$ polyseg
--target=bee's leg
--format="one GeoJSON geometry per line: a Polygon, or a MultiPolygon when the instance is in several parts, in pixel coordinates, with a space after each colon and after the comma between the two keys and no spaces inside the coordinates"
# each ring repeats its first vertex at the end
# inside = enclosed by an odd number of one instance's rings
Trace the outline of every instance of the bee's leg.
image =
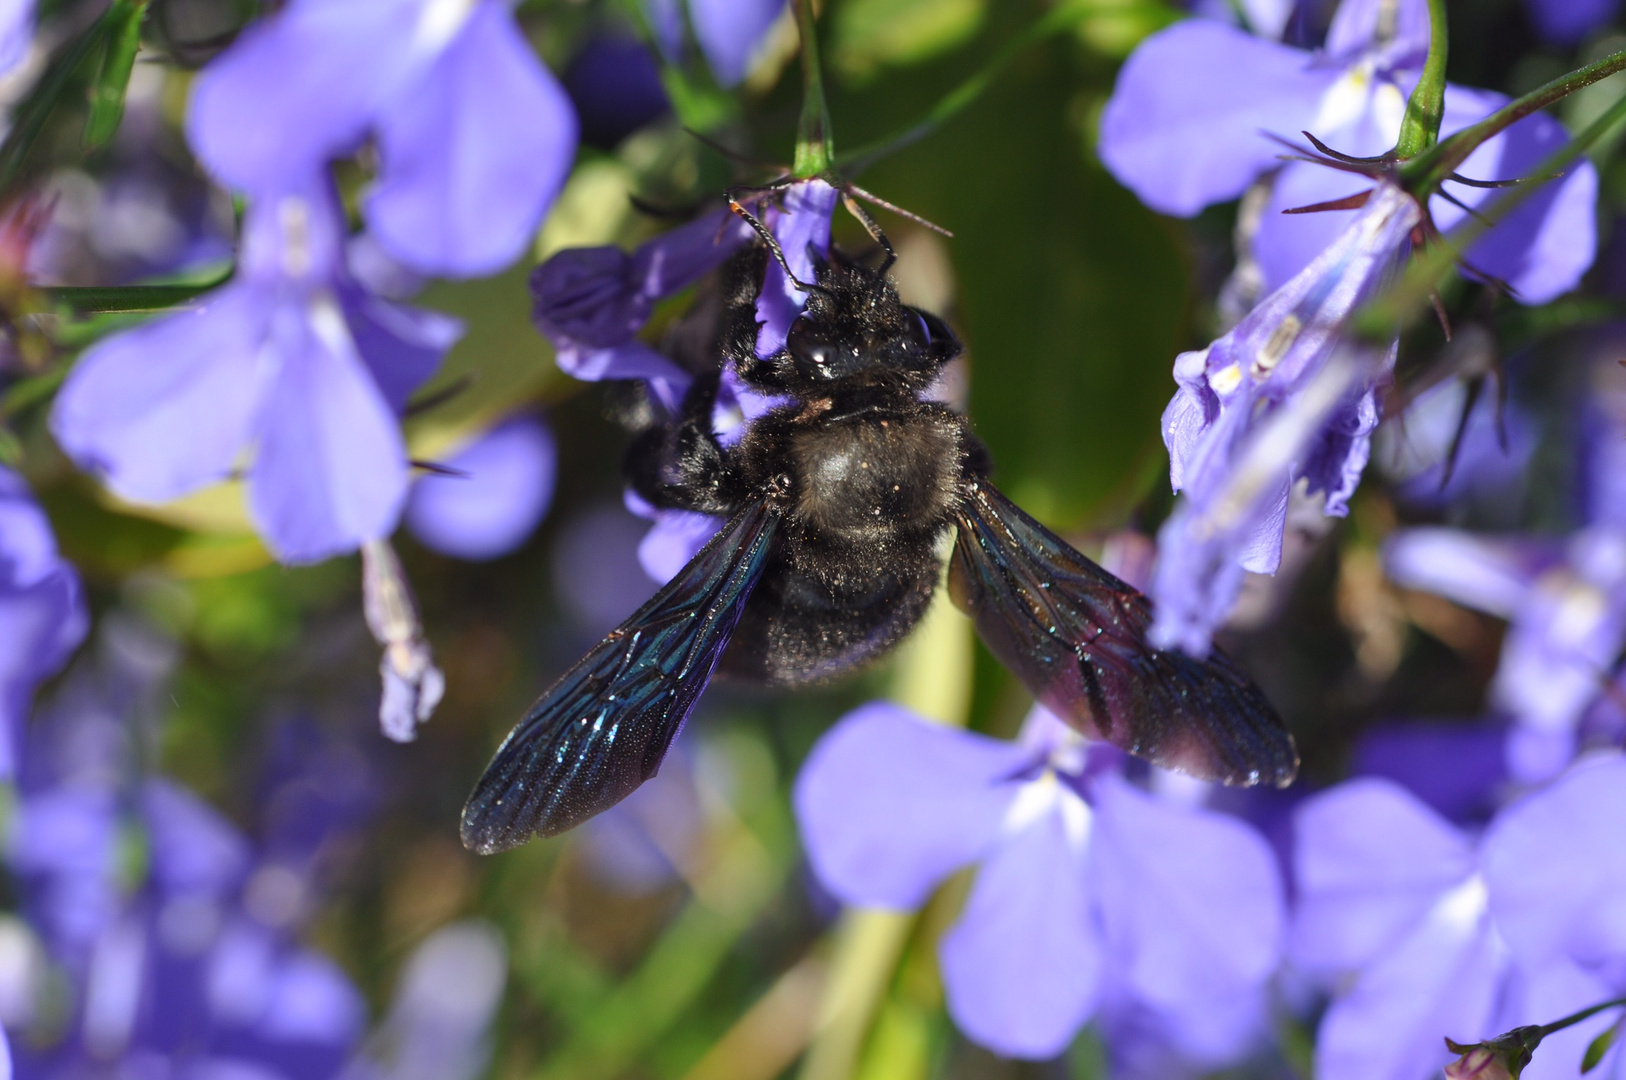
{"type": "Polygon", "coordinates": [[[695,378],[684,398],[680,415],[673,421],[642,433],[630,448],[623,467],[629,483],[640,496],[656,507],[722,514],[733,512],[735,502],[724,494],[731,476],[728,461],[711,423],[721,376],[717,372],[695,378]]]}

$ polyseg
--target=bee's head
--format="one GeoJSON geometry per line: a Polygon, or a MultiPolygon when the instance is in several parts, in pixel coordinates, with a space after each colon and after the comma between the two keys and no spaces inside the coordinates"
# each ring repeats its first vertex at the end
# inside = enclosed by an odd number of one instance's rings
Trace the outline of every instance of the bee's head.
{"type": "Polygon", "coordinates": [[[790,327],[779,369],[799,388],[815,391],[839,382],[887,384],[918,391],[927,389],[943,366],[960,352],[960,343],[948,326],[933,314],[902,304],[892,284],[883,276],[857,263],[840,260],[816,266],[816,285],[810,290],[806,307],[790,327]]]}

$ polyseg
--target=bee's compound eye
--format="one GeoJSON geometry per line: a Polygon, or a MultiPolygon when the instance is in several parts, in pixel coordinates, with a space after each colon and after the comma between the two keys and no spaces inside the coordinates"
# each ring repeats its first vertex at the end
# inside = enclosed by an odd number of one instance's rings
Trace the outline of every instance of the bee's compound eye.
{"type": "Polygon", "coordinates": [[[933,337],[929,326],[924,316],[915,311],[908,312],[912,317],[908,324],[907,331],[911,344],[922,350],[930,347],[933,337]]]}
{"type": "Polygon", "coordinates": [[[829,374],[836,356],[835,346],[827,337],[823,329],[804,315],[795,321],[788,332],[786,345],[793,358],[804,368],[829,374]]]}

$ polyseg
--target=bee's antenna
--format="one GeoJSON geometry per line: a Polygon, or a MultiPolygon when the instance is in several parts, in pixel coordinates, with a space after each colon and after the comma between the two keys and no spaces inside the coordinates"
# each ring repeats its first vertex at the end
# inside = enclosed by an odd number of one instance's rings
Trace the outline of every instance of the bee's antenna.
{"type": "Polygon", "coordinates": [[[884,275],[897,259],[896,252],[881,227],[853,196],[844,190],[841,197],[846,208],[864,227],[873,240],[879,244],[885,252],[885,258],[878,272],[884,275]]]}
{"type": "Polygon", "coordinates": [[[767,162],[727,146],[698,130],[685,126],[681,129],[702,145],[728,159],[743,164],[761,168],[771,167],[772,163],[767,162]]]}
{"type": "MultiPolygon", "coordinates": [[[[732,189],[728,195],[729,208],[744,220],[758,235],[764,242],[773,256],[782,268],[787,278],[796,289],[803,292],[813,291],[815,287],[798,279],[789,265],[781,247],[771,232],[758,218],[745,208],[733,193],[745,189],[732,189]]],[[[748,189],[756,192],[762,189],[748,189]]]]}
{"type": "MultiPolygon", "coordinates": [[[[953,238],[954,233],[916,214],[879,197],[848,181],[843,181],[838,185],[847,197],[847,206],[870,231],[872,236],[886,246],[885,240],[876,235],[876,230],[866,214],[862,214],[852,201],[852,197],[856,197],[895,214],[949,238],[953,238]]],[[[887,246],[889,254],[891,249],[887,246]]]]}

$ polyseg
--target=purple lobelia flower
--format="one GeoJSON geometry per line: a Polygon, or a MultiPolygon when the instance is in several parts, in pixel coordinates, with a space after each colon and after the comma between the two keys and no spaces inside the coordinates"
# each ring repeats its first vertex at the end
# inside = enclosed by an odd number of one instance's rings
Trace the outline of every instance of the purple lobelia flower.
{"type": "Polygon", "coordinates": [[[1608,674],[1626,640],[1626,532],[1594,526],[1564,540],[1483,537],[1441,528],[1414,528],[1391,537],[1384,551],[1385,570],[1398,584],[1434,592],[1462,604],[1508,619],[1510,624],[1491,691],[1493,705],[1516,721],[1508,743],[1508,768],[1516,778],[1529,781],[1553,776],[1573,757],[1577,744],[1577,727],[1589,705],[1605,692],[1608,674]]]}
{"type": "Polygon", "coordinates": [[[630,254],[614,246],[565,249],[544,262],[532,273],[533,318],[539,330],[555,346],[557,366],[574,377],[582,380],[641,379],[649,381],[660,400],[675,408],[689,377],[677,364],[637,339],[656,302],[686,288],[724,262],[753,235],[743,221],[726,210],[703,216],[648,242],[630,254]]]}
{"type": "Polygon", "coordinates": [[[670,102],[663,87],[656,58],[645,44],[626,31],[612,30],[593,35],[576,53],[562,77],[580,122],[583,143],[612,150],[621,140],[671,110],[670,102]]]}
{"type": "MultiPolygon", "coordinates": [[[[1429,40],[1426,0],[1343,0],[1321,52],[1312,53],[1251,35],[1215,20],[1189,19],[1147,39],[1127,61],[1101,121],[1100,154],[1109,170],[1149,205],[1168,214],[1191,215],[1207,205],[1236,198],[1263,175],[1274,172],[1273,187],[1252,247],[1267,290],[1280,286],[1317,257],[1347,223],[1348,211],[1286,216],[1281,211],[1353,196],[1364,184],[1363,179],[1305,162],[1280,162],[1282,147],[1268,136],[1296,137],[1306,129],[1339,152],[1369,157],[1392,149],[1429,40]]],[[[1471,265],[1508,283],[1523,302],[1542,304],[1574,287],[1595,256],[1596,171],[1584,163],[1521,205],[1466,252],[1471,265]]],[[[1525,176],[1567,140],[1557,121],[1537,113],[1479,147],[1462,167],[1462,175],[1484,180],[1525,176]]],[[[1496,93],[1449,86],[1441,135],[1448,135],[1484,117],[1507,100],[1496,93]]],[[[1449,230],[1464,219],[1464,210],[1436,197],[1429,210],[1440,229],[1449,230]]],[[[1489,196],[1484,190],[1454,186],[1457,199],[1474,207],[1489,196]]]]}
{"type": "Polygon", "coordinates": [[[1544,39],[1555,44],[1574,45],[1611,21],[1619,11],[1619,0],[1526,0],[1525,6],[1538,31],[1544,39]]]}
{"type": "Polygon", "coordinates": [[[437,552],[459,558],[478,561],[493,559],[516,550],[530,536],[547,511],[553,493],[557,463],[557,448],[552,432],[540,417],[528,414],[507,419],[457,451],[444,462],[451,474],[428,474],[417,481],[407,504],[405,522],[421,543],[437,552]]]}
{"type": "MultiPolygon", "coordinates": [[[[111,687],[118,697],[99,702],[96,693],[71,697],[38,733],[39,744],[29,758],[5,854],[18,882],[24,910],[43,934],[53,969],[47,976],[57,1008],[35,1015],[19,1045],[18,1076],[71,1078],[99,1068],[121,1073],[185,1067],[205,1076],[230,1069],[319,1080],[337,1075],[363,1030],[366,1005],[334,963],[292,941],[291,931],[312,913],[313,878],[309,863],[290,857],[287,845],[256,851],[231,824],[186,790],[159,778],[140,778],[132,768],[134,733],[116,708],[129,698],[128,688],[111,687]],[[139,844],[143,860],[128,858],[132,843],[139,844]]],[[[284,784],[272,804],[273,818],[288,815],[291,793],[284,784]]]]}
{"type": "MultiPolygon", "coordinates": [[[[1308,800],[1297,814],[1296,869],[1299,903],[1293,933],[1293,957],[1304,970],[1338,988],[1318,1031],[1318,1076],[1325,1080],[1422,1080],[1449,1061],[1441,1036],[1469,1043],[1523,1023],[1542,1022],[1614,995],[1626,974],[1626,940],[1618,930],[1626,913],[1626,859],[1612,833],[1626,799],[1626,759],[1610,755],[1579,766],[1550,786],[1502,810],[1478,842],[1387,780],[1354,780],[1308,800]]],[[[1583,1046],[1601,1023],[1538,1055],[1530,1077],[1572,1076],[1583,1046]]]]}
{"type": "Polygon", "coordinates": [[[332,190],[323,183],[257,201],[247,212],[237,278],[196,306],[105,339],[86,352],[58,396],[51,424],[60,444],[78,464],[102,475],[114,492],[136,501],[165,502],[235,474],[247,450],[248,508],[257,528],[280,559],[291,563],[317,561],[392,532],[406,496],[409,466],[397,419],[411,393],[431,374],[462,328],[453,319],[380,300],[354,285],[343,264],[343,224],[332,190]]]}
{"type": "Polygon", "coordinates": [[[87,618],[76,572],[59,555],[49,522],[18,475],[0,466],[0,777],[11,777],[16,773],[23,729],[35,686],[59,670],[86,634],[87,618]]]}
{"type": "Polygon", "coordinates": [[[1108,998],[1128,1000],[1158,1015],[1184,1016],[1255,995],[1277,967],[1284,910],[1275,864],[1264,840],[1235,819],[1154,798],[1122,779],[1115,750],[1091,748],[1050,714],[1035,710],[1020,742],[1010,743],[931,724],[892,704],[872,703],[849,714],[816,746],[795,785],[794,804],[809,858],[822,883],[846,903],[898,908],[918,907],[942,879],[966,865],[980,864],[977,880],[960,918],[938,947],[949,1011],[969,1037],[1008,1057],[1055,1057],[1108,998]]]}
{"type": "Polygon", "coordinates": [[[1177,647],[1199,656],[1207,653],[1213,628],[1228,615],[1246,571],[1273,573],[1279,564],[1287,505],[1295,484],[1324,495],[1324,513],[1341,517],[1365,467],[1378,418],[1377,387],[1394,363],[1395,345],[1384,352],[1347,342],[1340,333],[1345,320],[1392,272],[1421,216],[1415,200],[1395,186],[1381,182],[1347,230],[1312,263],[1205,350],[1181,354],[1174,369],[1180,388],[1163,415],[1163,435],[1171,457],[1171,481],[1185,498],[1159,532],[1159,557],[1151,592],[1157,611],[1151,639],[1162,648],[1177,647]]]}
{"type": "MultiPolygon", "coordinates": [[[[785,0],[687,0],[688,23],[715,78],[722,87],[733,87],[745,77],[751,60],[762,44],[767,33],[786,6],[785,0]]],[[[678,0],[645,0],[645,6],[658,44],[667,58],[678,59],[683,53],[683,14],[678,0]]]]}
{"type": "Polygon", "coordinates": [[[251,28],[198,78],[187,119],[187,135],[198,156],[216,177],[256,199],[277,198],[315,173],[331,158],[350,153],[371,136],[379,149],[378,176],[363,202],[370,229],[389,253],[424,273],[465,276],[493,273],[522,254],[569,171],[578,128],[567,95],[537,58],[502,0],[298,0],[251,28]]]}

